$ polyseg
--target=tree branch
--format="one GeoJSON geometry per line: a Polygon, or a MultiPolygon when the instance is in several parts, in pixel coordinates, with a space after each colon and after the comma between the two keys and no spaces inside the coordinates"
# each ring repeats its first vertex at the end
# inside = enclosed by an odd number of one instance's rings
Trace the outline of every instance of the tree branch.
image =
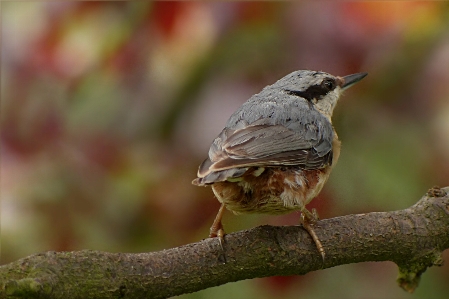
{"type": "Polygon", "coordinates": [[[238,280],[278,275],[300,275],[313,271],[345,264],[370,261],[394,261],[399,267],[398,285],[411,293],[418,284],[420,276],[428,267],[442,264],[441,252],[449,247],[449,187],[441,189],[433,188],[415,205],[405,210],[352,215],[322,220],[317,223],[315,230],[326,251],[326,258],[324,264],[311,238],[301,226],[277,227],[265,226],[226,235],[223,251],[216,238],[158,252],[133,254],[129,253],[110,253],[86,250],[75,252],[49,252],[33,255],[0,267],[0,298],[163,298],[196,291],[238,280]]]}

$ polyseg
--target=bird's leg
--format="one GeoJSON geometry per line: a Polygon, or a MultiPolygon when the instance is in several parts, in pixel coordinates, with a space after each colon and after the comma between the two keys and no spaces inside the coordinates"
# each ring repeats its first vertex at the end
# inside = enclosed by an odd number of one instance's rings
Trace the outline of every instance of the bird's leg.
{"type": "Polygon", "coordinates": [[[315,232],[313,227],[319,219],[316,209],[312,209],[312,212],[308,211],[305,207],[301,210],[301,223],[304,228],[309,234],[312,238],[318,250],[322,257],[324,263],[325,256],[325,253],[324,248],[321,242],[315,232]]]}
{"type": "Polygon", "coordinates": [[[211,227],[209,237],[211,238],[218,237],[221,248],[223,249],[224,237],[225,233],[221,222],[224,211],[225,206],[226,205],[222,204],[211,227]]]}

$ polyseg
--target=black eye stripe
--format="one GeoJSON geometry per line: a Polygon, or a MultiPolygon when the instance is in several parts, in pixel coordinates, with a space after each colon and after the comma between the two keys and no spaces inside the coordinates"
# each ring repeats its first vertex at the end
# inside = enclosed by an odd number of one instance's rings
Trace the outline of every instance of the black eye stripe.
{"type": "Polygon", "coordinates": [[[298,96],[306,99],[311,102],[314,98],[318,100],[332,90],[335,89],[336,85],[335,80],[331,79],[324,79],[321,84],[317,85],[312,85],[308,87],[305,91],[287,90],[283,90],[287,93],[294,96],[298,96]]]}
{"type": "Polygon", "coordinates": [[[319,99],[323,96],[327,94],[330,90],[319,85],[313,85],[308,88],[304,91],[288,90],[284,90],[289,94],[294,96],[298,96],[304,98],[309,101],[312,101],[314,98],[319,99]]]}

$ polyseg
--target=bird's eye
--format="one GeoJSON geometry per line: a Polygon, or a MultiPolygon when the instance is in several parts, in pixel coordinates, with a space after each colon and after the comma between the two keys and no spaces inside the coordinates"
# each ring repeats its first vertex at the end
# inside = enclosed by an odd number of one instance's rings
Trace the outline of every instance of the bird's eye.
{"type": "Polygon", "coordinates": [[[334,80],[330,79],[327,79],[322,82],[322,86],[326,89],[330,91],[331,90],[333,90],[336,86],[336,84],[334,80]]]}

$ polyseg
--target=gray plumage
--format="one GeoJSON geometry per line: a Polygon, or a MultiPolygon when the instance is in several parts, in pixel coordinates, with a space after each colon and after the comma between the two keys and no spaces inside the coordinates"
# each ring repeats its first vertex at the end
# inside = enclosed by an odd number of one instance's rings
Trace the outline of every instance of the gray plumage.
{"type": "Polygon", "coordinates": [[[297,71],[288,75],[271,85],[266,87],[259,93],[253,96],[231,115],[224,129],[213,142],[209,151],[209,156],[200,166],[195,184],[200,185],[208,184],[242,176],[252,166],[265,167],[295,166],[304,169],[319,169],[332,164],[332,141],[334,137],[334,130],[328,118],[317,110],[314,104],[322,97],[337,87],[337,78],[324,72],[306,71],[297,71]],[[326,79],[328,84],[324,85],[326,79]]]}

